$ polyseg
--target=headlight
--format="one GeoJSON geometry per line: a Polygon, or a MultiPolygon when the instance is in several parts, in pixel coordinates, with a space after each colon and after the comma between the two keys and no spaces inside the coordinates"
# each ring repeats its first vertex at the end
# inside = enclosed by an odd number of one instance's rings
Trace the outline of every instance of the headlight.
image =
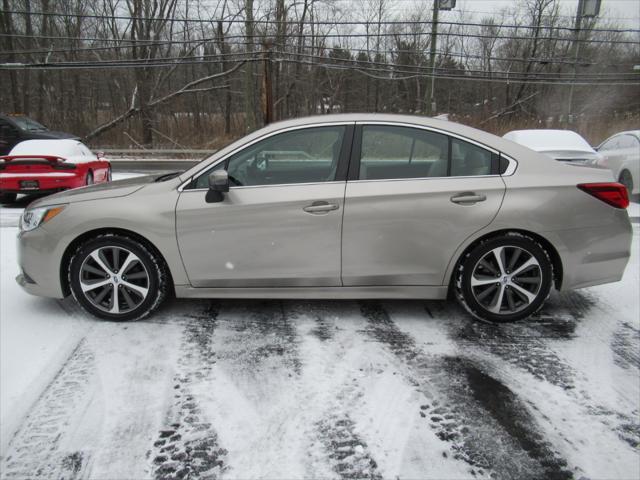
{"type": "Polygon", "coordinates": [[[59,206],[55,206],[41,207],[25,210],[21,218],[20,225],[21,231],[30,231],[45,223],[53,218],[63,211],[66,206],[64,204],[59,206]]]}

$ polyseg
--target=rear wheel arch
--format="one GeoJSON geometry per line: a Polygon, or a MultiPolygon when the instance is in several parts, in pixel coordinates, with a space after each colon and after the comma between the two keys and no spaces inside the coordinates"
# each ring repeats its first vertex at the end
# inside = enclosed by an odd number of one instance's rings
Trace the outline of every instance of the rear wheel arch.
{"type": "Polygon", "coordinates": [[[65,297],[71,294],[71,290],[68,277],[68,267],[74,252],[78,249],[80,245],[92,239],[103,236],[122,236],[131,238],[141,243],[151,251],[163,265],[169,278],[170,294],[174,295],[174,284],[170,268],[168,263],[161,252],[153,243],[143,236],[130,230],[117,228],[106,228],[88,231],[75,238],[66,248],[61,260],[59,270],[60,280],[63,293],[65,297]]]}
{"type": "Polygon", "coordinates": [[[563,268],[561,258],[557,250],[550,241],[540,235],[530,231],[522,229],[501,229],[484,234],[471,242],[458,256],[455,260],[455,264],[451,270],[448,285],[449,297],[453,296],[455,277],[455,273],[461,263],[471,251],[475,249],[480,244],[496,237],[512,234],[520,234],[531,238],[540,244],[548,254],[553,266],[553,275],[554,285],[556,289],[560,290],[563,278],[563,268]]]}

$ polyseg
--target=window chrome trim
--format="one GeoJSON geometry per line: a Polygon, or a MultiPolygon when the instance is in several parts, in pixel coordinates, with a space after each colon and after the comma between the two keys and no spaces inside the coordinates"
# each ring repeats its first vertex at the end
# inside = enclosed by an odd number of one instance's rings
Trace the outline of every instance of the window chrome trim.
{"type": "MultiPolygon", "coordinates": [[[[338,121],[334,122],[324,122],[301,125],[294,126],[285,128],[268,133],[240,146],[227,154],[216,162],[208,165],[199,170],[177,188],[180,193],[185,190],[186,186],[205,171],[214,167],[225,161],[230,157],[239,152],[259,142],[275,135],[292,131],[304,129],[331,126],[344,126],[355,125],[356,121],[338,121]]],[[[322,184],[333,183],[331,182],[291,183],[292,184],[278,184],[281,185],[304,185],[320,183],[322,184]]],[[[189,191],[201,191],[209,189],[189,189],[189,191]]],[[[245,188],[254,186],[238,187],[230,187],[231,188],[245,188]]],[[[266,186],[278,186],[276,185],[263,185],[266,186]]]]}
{"type": "Polygon", "coordinates": [[[516,171],[518,166],[518,162],[516,160],[509,156],[502,153],[501,152],[501,157],[505,158],[509,163],[508,167],[505,171],[501,176],[512,176],[515,172],[516,171]]]}
{"type": "Polygon", "coordinates": [[[378,125],[395,126],[413,128],[430,131],[458,139],[475,145],[496,154],[500,154],[500,151],[472,139],[449,131],[440,129],[436,127],[432,127],[416,124],[401,122],[379,121],[364,121],[355,121],[356,125],[366,126],[369,125],[378,125]]]}
{"type": "MultiPolygon", "coordinates": [[[[216,162],[205,166],[180,185],[177,190],[182,193],[189,184],[206,170],[213,168],[240,151],[253,145],[258,142],[278,134],[302,129],[328,126],[353,125],[359,126],[376,125],[395,126],[425,130],[455,138],[470,143],[507,159],[509,165],[503,174],[463,176],[423,177],[394,179],[346,180],[346,182],[353,183],[389,181],[397,181],[462,178],[487,178],[513,175],[517,169],[518,163],[515,159],[490,146],[461,135],[435,127],[403,122],[379,121],[363,121],[348,121],[324,122],[294,126],[271,132],[260,137],[233,150],[216,162]]],[[[302,185],[328,184],[335,183],[346,183],[342,181],[333,181],[329,182],[315,182],[249,186],[230,186],[230,189],[302,185]]],[[[188,189],[187,191],[207,191],[207,188],[188,189]]]]}
{"type": "MultiPolygon", "coordinates": [[[[345,184],[346,180],[341,181],[317,182],[296,183],[278,184],[257,185],[237,186],[230,186],[229,190],[252,189],[260,188],[277,187],[304,186],[321,185],[326,185],[345,184]]],[[[192,192],[199,192],[208,191],[208,188],[200,188],[196,189],[192,189],[184,190],[185,193],[192,192]]]]}
{"type": "Polygon", "coordinates": [[[368,179],[348,180],[348,183],[358,183],[381,182],[410,181],[440,180],[464,179],[487,178],[497,178],[502,176],[498,174],[492,174],[490,175],[483,175],[461,176],[451,176],[429,177],[418,177],[404,178],[382,179],[368,179]]]}

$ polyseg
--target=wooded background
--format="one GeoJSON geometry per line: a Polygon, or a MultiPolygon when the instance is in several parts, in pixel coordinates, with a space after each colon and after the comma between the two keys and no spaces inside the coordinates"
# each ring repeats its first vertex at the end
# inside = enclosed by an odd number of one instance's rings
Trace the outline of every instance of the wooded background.
{"type": "MultiPolygon", "coordinates": [[[[199,0],[2,0],[0,31],[0,111],[24,113],[53,129],[78,133],[95,147],[157,147],[214,149],[270,121],[334,112],[387,112],[426,115],[447,114],[450,119],[499,134],[517,128],[572,128],[596,143],[615,131],[640,127],[640,71],[640,31],[604,15],[576,22],[574,10],[561,9],[560,0],[516,0],[510,7],[495,14],[461,9],[440,14],[434,69],[429,64],[433,3],[408,0],[199,0]],[[434,81],[435,111],[431,111],[430,82],[434,81]]],[[[632,6],[629,18],[640,16],[632,6]]]]}

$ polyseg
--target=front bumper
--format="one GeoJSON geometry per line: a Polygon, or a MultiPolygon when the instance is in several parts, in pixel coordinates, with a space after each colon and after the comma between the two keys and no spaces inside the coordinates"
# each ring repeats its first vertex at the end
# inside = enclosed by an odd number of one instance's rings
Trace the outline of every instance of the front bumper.
{"type": "Polygon", "coordinates": [[[20,232],[17,237],[17,258],[21,273],[16,279],[17,283],[27,292],[33,295],[54,298],[64,298],[60,274],[60,263],[61,257],[60,250],[63,250],[63,246],[57,243],[52,235],[48,235],[43,226],[28,232],[20,232]]]}

